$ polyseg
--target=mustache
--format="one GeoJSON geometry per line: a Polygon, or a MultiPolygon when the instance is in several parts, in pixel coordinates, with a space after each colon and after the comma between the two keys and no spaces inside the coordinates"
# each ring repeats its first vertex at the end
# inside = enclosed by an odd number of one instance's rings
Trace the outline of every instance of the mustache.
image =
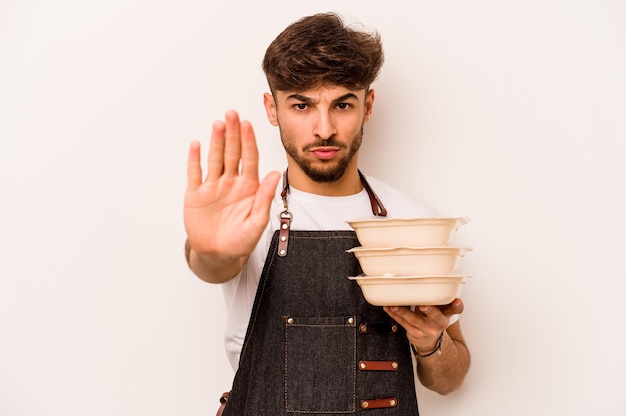
{"type": "Polygon", "coordinates": [[[326,140],[319,140],[313,143],[306,145],[302,150],[307,151],[313,148],[320,147],[329,147],[346,148],[347,146],[346,144],[338,141],[334,138],[332,137],[326,140]]]}

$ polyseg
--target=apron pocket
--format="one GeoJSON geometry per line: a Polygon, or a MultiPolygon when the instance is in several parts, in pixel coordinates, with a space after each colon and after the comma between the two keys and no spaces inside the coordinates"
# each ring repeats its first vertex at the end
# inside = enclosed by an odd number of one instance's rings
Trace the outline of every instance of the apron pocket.
{"type": "Polygon", "coordinates": [[[354,413],[356,406],[356,317],[285,317],[285,396],[287,412],[302,413],[354,413]]]}

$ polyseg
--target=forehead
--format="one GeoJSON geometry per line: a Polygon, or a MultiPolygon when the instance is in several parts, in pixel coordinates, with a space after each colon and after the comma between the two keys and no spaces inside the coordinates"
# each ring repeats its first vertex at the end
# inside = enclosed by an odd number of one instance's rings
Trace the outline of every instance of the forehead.
{"type": "Polygon", "coordinates": [[[339,100],[351,100],[360,101],[364,99],[365,95],[365,89],[352,90],[342,86],[322,86],[302,91],[275,91],[276,98],[280,101],[296,100],[300,101],[323,102],[327,101],[332,102],[339,100]]]}

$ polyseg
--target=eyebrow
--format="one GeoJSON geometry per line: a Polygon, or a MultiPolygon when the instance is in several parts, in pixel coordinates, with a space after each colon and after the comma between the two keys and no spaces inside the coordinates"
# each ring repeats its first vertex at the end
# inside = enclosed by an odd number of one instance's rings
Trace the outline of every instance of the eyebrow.
{"type": "MultiPolygon", "coordinates": [[[[308,104],[313,104],[317,102],[310,97],[305,96],[297,93],[295,93],[288,96],[286,100],[294,99],[302,102],[308,104]]],[[[343,95],[333,100],[333,103],[343,102],[350,99],[354,99],[358,101],[358,96],[355,94],[350,92],[343,95]]]]}

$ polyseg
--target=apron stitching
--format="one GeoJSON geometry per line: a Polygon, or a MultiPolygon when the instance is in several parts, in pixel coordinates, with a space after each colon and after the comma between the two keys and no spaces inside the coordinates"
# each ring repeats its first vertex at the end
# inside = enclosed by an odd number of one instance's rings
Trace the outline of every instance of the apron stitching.
{"type": "Polygon", "coordinates": [[[284,333],[285,331],[284,360],[284,365],[285,369],[283,374],[284,376],[284,409],[285,413],[289,413],[288,406],[288,380],[287,376],[288,372],[288,334],[289,332],[286,327],[284,333]]]}
{"type": "Polygon", "coordinates": [[[357,390],[357,373],[356,369],[357,355],[357,334],[356,315],[355,317],[355,325],[353,328],[353,386],[353,398],[352,403],[353,407],[352,408],[353,412],[356,412],[357,390]]]}
{"type": "MultiPolygon", "coordinates": [[[[262,273],[262,277],[263,277],[260,288],[260,292],[258,302],[260,303],[264,295],[265,291],[265,287],[268,279],[267,278],[272,267],[273,266],[277,251],[277,245],[275,245],[272,255],[270,257],[270,262],[267,268],[267,273],[262,273]]],[[[250,330],[249,332],[253,332],[255,326],[259,308],[254,308],[253,304],[253,309],[254,315],[252,319],[250,330]]],[[[242,346],[242,350],[239,361],[241,360],[247,350],[248,342],[244,342],[244,345],[242,346]]]]}

